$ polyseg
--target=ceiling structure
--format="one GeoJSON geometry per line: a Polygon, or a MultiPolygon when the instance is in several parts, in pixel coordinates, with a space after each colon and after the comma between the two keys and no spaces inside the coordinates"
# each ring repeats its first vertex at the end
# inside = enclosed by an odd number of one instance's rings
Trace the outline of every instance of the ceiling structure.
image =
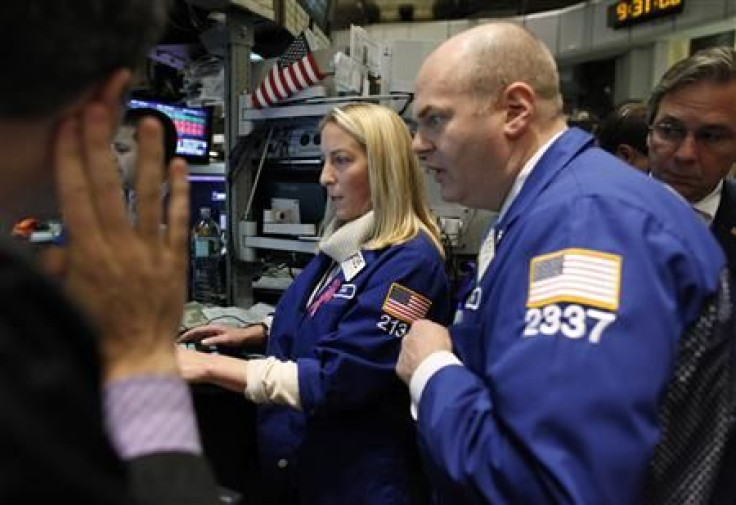
{"type": "MultiPolygon", "coordinates": [[[[585,2],[587,0],[295,0],[302,5],[318,5],[322,11],[329,12],[329,30],[339,30],[348,28],[352,24],[363,26],[380,23],[445,20],[473,18],[499,18],[523,15],[558,9],[585,2]]],[[[192,5],[201,4],[203,0],[174,0],[168,31],[162,42],[171,44],[196,42],[202,32],[211,26],[207,11],[192,5]]],[[[265,46],[275,45],[274,50],[283,49],[278,42],[284,39],[285,30],[268,23],[260,23],[256,25],[257,32],[265,32],[262,37],[257,37],[257,45],[265,46]],[[263,38],[265,43],[261,44],[263,38]]],[[[271,0],[276,4],[287,0],[271,0]]],[[[272,52],[266,48],[265,53],[272,52]]]]}
{"type": "MultiPolygon", "coordinates": [[[[296,0],[299,4],[306,5],[316,4],[324,11],[329,13],[328,22],[330,30],[346,29],[352,24],[363,26],[380,23],[414,22],[474,18],[502,18],[536,13],[582,3],[587,0],[296,0]]],[[[160,64],[151,69],[151,80],[166,83],[173,90],[182,86],[178,83],[181,64],[201,57],[212,51],[202,43],[202,34],[214,32],[216,40],[225,36],[216,29],[224,26],[212,17],[207,9],[194,6],[210,2],[227,4],[228,0],[174,0],[167,31],[159,46],[161,57],[157,59],[160,64]]],[[[291,41],[291,35],[284,27],[265,21],[255,25],[256,34],[254,52],[266,58],[280,55],[291,41]]],[[[155,89],[164,89],[164,85],[156,85],[155,89]]],[[[275,3],[284,2],[288,0],[271,0],[275,3]]]]}
{"type": "Polygon", "coordinates": [[[376,23],[442,20],[446,19],[487,18],[510,17],[557,9],[584,2],[586,0],[334,0],[333,11],[333,29],[341,29],[353,24],[363,25],[376,23]]]}

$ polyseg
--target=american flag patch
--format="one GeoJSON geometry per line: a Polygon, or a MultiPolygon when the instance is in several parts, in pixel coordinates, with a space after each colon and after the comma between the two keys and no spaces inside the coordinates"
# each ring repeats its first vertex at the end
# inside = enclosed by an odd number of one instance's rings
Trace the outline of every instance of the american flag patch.
{"type": "Polygon", "coordinates": [[[621,266],[622,256],[583,249],[567,249],[532,258],[530,265],[530,280],[527,307],[537,307],[561,301],[584,304],[610,310],[617,310],[619,302],[621,266]]]}
{"type": "Polygon", "coordinates": [[[393,283],[384,301],[382,308],[384,312],[405,322],[412,323],[416,320],[425,317],[432,303],[429,299],[397,283],[393,283]]]}

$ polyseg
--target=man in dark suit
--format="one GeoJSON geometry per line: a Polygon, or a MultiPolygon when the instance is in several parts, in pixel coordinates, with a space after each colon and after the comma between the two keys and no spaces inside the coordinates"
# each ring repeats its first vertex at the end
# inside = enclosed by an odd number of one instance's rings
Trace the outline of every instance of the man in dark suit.
{"type": "MultiPolygon", "coordinates": [[[[672,66],[664,75],[654,90],[649,101],[649,117],[650,131],[648,136],[650,169],[653,176],[669,185],[688,201],[712,231],[726,254],[732,286],[736,286],[736,181],[727,176],[736,161],[736,51],[729,47],[715,47],[702,50],[672,66]]],[[[727,451],[730,456],[722,467],[717,488],[720,492],[714,503],[731,503],[736,495],[736,461],[735,438],[731,437],[727,451]]]]}
{"type": "Polygon", "coordinates": [[[720,202],[714,219],[711,225],[712,230],[723,249],[726,255],[732,280],[736,283],[736,181],[732,178],[726,178],[722,189],[720,202]]]}
{"type": "Polygon", "coordinates": [[[128,221],[110,143],[132,74],[163,27],[167,14],[166,0],[6,0],[0,3],[0,58],[7,71],[0,84],[0,222],[6,227],[27,215],[45,219],[63,214],[69,237],[63,283],[42,274],[25,252],[0,238],[0,447],[0,503],[51,503],[60,499],[79,504],[211,505],[218,502],[216,486],[201,453],[189,392],[178,371],[173,344],[184,302],[188,215],[188,191],[184,161],[173,161],[169,168],[168,230],[162,234],[160,194],[163,161],[161,127],[153,119],[144,120],[139,131],[140,153],[137,172],[138,222],[134,228],[128,221]]]}

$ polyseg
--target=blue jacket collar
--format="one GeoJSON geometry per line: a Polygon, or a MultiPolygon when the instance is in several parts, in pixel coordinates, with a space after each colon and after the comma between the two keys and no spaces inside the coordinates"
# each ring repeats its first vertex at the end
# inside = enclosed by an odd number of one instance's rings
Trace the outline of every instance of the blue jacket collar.
{"type": "Polygon", "coordinates": [[[534,168],[519,194],[503,217],[495,226],[497,241],[501,239],[506,230],[535,200],[579,152],[592,146],[594,139],[590,134],[578,128],[574,127],[564,132],[547,150],[534,168]]]}

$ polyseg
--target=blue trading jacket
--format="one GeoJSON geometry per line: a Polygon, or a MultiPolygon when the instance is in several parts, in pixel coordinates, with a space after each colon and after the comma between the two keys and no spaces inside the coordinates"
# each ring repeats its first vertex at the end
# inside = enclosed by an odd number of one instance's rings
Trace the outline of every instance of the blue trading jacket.
{"type": "Polygon", "coordinates": [[[715,293],[724,260],[718,246],[692,210],[663,186],[633,170],[592,145],[591,137],[573,128],[562,135],[544,155],[504,217],[496,226],[496,254],[487,272],[463,306],[461,320],[451,331],[455,351],[466,366],[445,366],[430,379],[422,395],[418,413],[418,428],[423,449],[428,455],[447,503],[623,505],[639,503],[646,469],[661,432],[657,414],[678,353],[678,339],[698,315],[705,298],[715,293]]]}
{"type": "Polygon", "coordinates": [[[421,234],[406,243],[378,250],[362,250],[366,266],[348,282],[342,272],[315,297],[321,305],[306,307],[311,292],[329,266],[332,259],[321,253],[309,264],[284,294],[277,307],[267,353],[283,360],[296,360],[302,411],[280,406],[260,406],[258,433],[263,470],[270,486],[297,485],[302,504],[379,505],[419,503],[412,494],[426,492],[426,483],[422,481],[414,422],[410,419],[408,393],[394,372],[402,337],[409,327],[404,310],[412,311],[411,292],[430,303],[426,318],[445,324],[449,323],[450,299],[443,258],[426,235],[421,234]]]}

